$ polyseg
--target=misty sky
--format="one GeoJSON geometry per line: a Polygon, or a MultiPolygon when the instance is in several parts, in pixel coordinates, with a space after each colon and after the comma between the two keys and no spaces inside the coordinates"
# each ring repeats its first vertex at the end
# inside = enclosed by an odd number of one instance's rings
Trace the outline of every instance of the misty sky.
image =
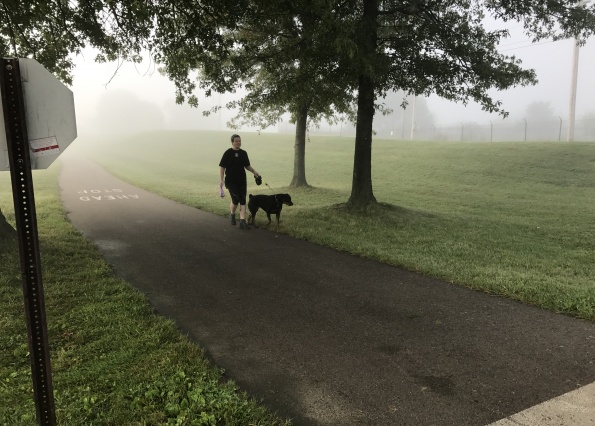
{"type": "MultiPolygon", "coordinates": [[[[74,94],[78,126],[80,136],[97,127],[96,118],[103,102],[103,108],[108,108],[106,98],[114,99],[125,95],[133,97],[141,106],[137,110],[142,111],[148,107],[152,108],[150,119],[160,110],[164,120],[152,119],[144,120],[148,127],[167,128],[197,128],[205,122],[198,110],[187,107],[176,106],[174,99],[174,85],[159,74],[154,65],[148,61],[139,65],[124,63],[119,69],[117,63],[95,64],[93,51],[89,50],[76,59],[77,66],[74,72],[74,82],[71,88],[74,94]]],[[[533,102],[548,102],[552,108],[553,113],[564,120],[568,118],[574,40],[566,40],[553,43],[548,41],[533,45],[522,32],[521,24],[512,23],[509,27],[511,37],[502,41],[500,51],[508,55],[514,55],[523,61],[523,66],[536,69],[539,84],[535,86],[515,88],[504,92],[493,92],[494,97],[503,101],[505,109],[510,112],[509,120],[521,120],[528,105],[533,102]]],[[[437,125],[442,126],[474,121],[480,124],[501,120],[500,116],[487,114],[476,104],[465,106],[449,102],[432,95],[427,102],[437,125]]],[[[580,48],[576,116],[577,120],[587,114],[595,114],[595,86],[592,77],[595,67],[595,37],[580,48]]],[[[227,121],[232,115],[224,113],[221,117],[211,117],[209,123],[212,129],[214,123],[227,121]]],[[[220,97],[216,95],[204,105],[219,101],[220,97]]],[[[130,108],[124,113],[133,116],[135,108],[130,108]]],[[[220,100],[230,99],[232,95],[223,95],[220,100]]],[[[143,117],[134,119],[143,121],[143,117]]]]}

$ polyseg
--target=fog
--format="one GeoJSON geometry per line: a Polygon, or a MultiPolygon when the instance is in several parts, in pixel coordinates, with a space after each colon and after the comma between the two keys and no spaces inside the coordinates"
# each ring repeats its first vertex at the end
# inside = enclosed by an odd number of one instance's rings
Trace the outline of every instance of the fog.
{"type": "MultiPolygon", "coordinates": [[[[199,93],[199,109],[175,104],[175,86],[158,72],[154,63],[147,60],[142,64],[120,63],[98,64],[94,62],[94,51],[86,50],[83,55],[77,56],[72,89],[74,95],[79,135],[110,132],[135,132],[145,130],[176,129],[202,129],[225,130],[227,121],[233,117],[233,112],[224,111],[205,118],[200,111],[218,104],[223,104],[233,98],[234,94],[216,95],[209,99],[199,93]]],[[[550,117],[567,122],[569,111],[574,40],[548,41],[532,44],[522,32],[520,24],[509,26],[511,37],[501,42],[500,51],[508,55],[513,55],[522,61],[524,67],[536,69],[539,85],[516,88],[502,92],[492,91],[493,98],[502,100],[504,109],[511,114],[504,121],[501,116],[483,112],[479,105],[472,102],[467,105],[457,104],[432,96],[416,103],[427,108],[432,118],[432,126],[459,126],[463,123],[491,124],[508,123],[531,118],[535,119],[535,104],[540,104],[550,117]]],[[[595,86],[591,77],[595,67],[595,37],[580,48],[576,106],[576,119],[580,120],[588,116],[595,117],[595,86]]],[[[404,129],[394,129],[393,134],[404,133],[404,129]]],[[[404,116],[403,121],[409,120],[409,116],[404,116]]]]}
{"type": "MultiPolygon", "coordinates": [[[[534,44],[523,34],[521,24],[510,26],[511,37],[501,42],[500,52],[521,59],[523,67],[535,69],[539,82],[536,86],[519,87],[502,92],[494,91],[490,92],[494,98],[502,100],[504,109],[510,113],[508,120],[517,120],[525,118],[528,106],[536,102],[544,102],[550,105],[554,114],[567,120],[569,111],[573,62],[574,40],[544,41],[534,44]]],[[[595,95],[595,88],[592,77],[595,67],[595,36],[579,49],[579,60],[577,86],[576,113],[577,119],[588,114],[595,114],[595,106],[592,101],[595,95]]],[[[486,113],[476,104],[471,104],[467,107],[442,100],[434,96],[429,98],[430,108],[436,115],[438,124],[449,124],[462,121],[478,121],[501,120],[500,116],[486,113]]]]}

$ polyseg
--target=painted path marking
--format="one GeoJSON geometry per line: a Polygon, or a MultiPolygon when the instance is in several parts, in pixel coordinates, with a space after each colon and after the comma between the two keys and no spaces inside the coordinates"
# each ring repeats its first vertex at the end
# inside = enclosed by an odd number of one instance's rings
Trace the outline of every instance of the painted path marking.
{"type": "Polygon", "coordinates": [[[124,194],[121,189],[94,189],[90,190],[82,190],[77,192],[80,194],[88,194],[79,197],[79,201],[104,201],[117,200],[140,199],[139,195],[135,194],[124,194]]]}

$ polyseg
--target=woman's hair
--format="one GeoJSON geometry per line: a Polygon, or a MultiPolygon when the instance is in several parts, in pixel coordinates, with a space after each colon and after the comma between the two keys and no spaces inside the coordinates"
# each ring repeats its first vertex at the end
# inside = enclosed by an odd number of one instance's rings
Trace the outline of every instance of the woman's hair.
{"type": "Polygon", "coordinates": [[[233,142],[236,137],[241,137],[237,134],[233,134],[231,137],[231,142],[233,142]]]}

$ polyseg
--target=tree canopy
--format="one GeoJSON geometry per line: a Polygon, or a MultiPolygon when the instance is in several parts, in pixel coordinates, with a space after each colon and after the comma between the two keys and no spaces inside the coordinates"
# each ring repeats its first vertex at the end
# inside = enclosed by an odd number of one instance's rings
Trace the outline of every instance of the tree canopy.
{"type": "Polygon", "coordinates": [[[0,10],[0,50],[3,56],[24,57],[34,58],[64,82],[71,85],[74,56],[80,53],[85,46],[96,47],[101,53],[96,59],[100,61],[129,60],[138,62],[142,59],[140,53],[149,46],[149,41],[152,35],[155,10],[151,2],[119,0],[104,1],[90,0],[70,1],[56,0],[29,0],[24,2],[16,0],[3,0],[0,10]]]}

